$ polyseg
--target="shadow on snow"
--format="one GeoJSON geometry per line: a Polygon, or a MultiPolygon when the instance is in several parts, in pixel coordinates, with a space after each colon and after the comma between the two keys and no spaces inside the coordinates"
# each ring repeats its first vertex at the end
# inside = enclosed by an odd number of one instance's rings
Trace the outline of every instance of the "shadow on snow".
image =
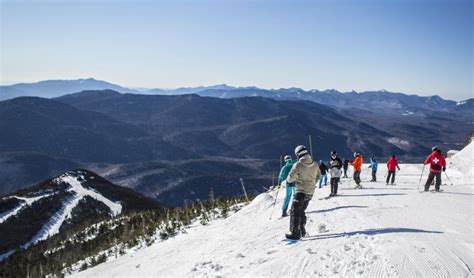
{"type": "Polygon", "coordinates": [[[323,213],[332,211],[340,209],[351,208],[368,208],[368,206],[361,206],[353,205],[350,205],[346,206],[339,206],[327,209],[318,210],[310,211],[306,212],[306,214],[313,213],[323,213]]]}
{"type": "Polygon", "coordinates": [[[394,233],[424,233],[439,234],[444,233],[439,231],[431,231],[418,229],[408,228],[398,228],[388,227],[390,228],[371,229],[342,233],[321,234],[319,235],[309,236],[304,239],[304,241],[325,239],[345,237],[348,237],[360,234],[363,235],[374,235],[394,233]]]}

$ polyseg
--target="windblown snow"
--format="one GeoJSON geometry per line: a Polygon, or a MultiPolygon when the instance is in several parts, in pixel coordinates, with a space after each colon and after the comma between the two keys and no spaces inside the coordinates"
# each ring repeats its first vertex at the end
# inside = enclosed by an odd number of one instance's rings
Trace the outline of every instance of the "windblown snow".
{"type": "Polygon", "coordinates": [[[402,164],[396,178],[396,185],[385,185],[384,176],[387,168],[382,163],[379,167],[378,182],[369,182],[370,171],[365,164],[362,175],[364,189],[353,190],[354,183],[347,179],[342,180],[337,197],[323,200],[329,193],[328,186],[317,190],[306,211],[308,219],[307,228],[309,235],[295,243],[284,241],[284,235],[289,229],[289,217],[279,218],[285,189],[276,192],[261,194],[240,211],[226,219],[213,221],[209,225],[190,228],[186,234],[180,234],[166,241],[158,242],[147,248],[136,251],[75,274],[80,277],[175,276],[220,276],[231,277],[254,276],[277,277],[281,276],[296,277],[334,276],[345,277],[472,277],[474,268],[474,181],[469,173],[473,173],[472,144],[451,159],[447,173],[454,185],[446,185],[446,177],[443,173],[442,193],[431,192],[419,193],[426,179],[426,170],[419,189],[419,181],[422,168],[421,164],[402,164]],[[271,219],[272,207],[276,197],[276,206],[271,219]]]}

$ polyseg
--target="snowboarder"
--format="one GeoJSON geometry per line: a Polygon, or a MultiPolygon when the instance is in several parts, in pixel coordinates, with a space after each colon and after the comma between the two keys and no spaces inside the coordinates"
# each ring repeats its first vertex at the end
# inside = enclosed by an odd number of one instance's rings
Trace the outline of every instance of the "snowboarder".
{"type": "Polygon", "coordinates": [[[372,177],[371,182],[376,182],[376,175],[378,167],[378,164],[375,158],[373,157],[370,158],[370,163],[369,168],[373,169],[372,170],[372,177]]]}
{"type": "Polygon", "coordinates": [[[349,160],[345,158],[344,159],[343,164],[344,174],[343,178],[348,178],[347,173],[349,162],[349,160]]]}
{"type": "MultiPolygon", "coordinates": [[[[284,181],[285,181],[293,165],[293,161],[290,155],[286,155],[284,158],[285,164],[281,169],[279,174],[278,181],[278,185],[281,186],[283,182],[284,181]]],[[[286,183],[286,193],[282,208],[282,217],[284,217],[288,216],[287,211],[289,203],[291,198],[294,193],[295,185],[294,183],[286,183]]]]}
{"type": "Polygon", "coordinates": [[[360,183],[361,181],[360,177],[361,169],[363,161],[363,158],[361,154],[357,152],[354,152],[354,159],[350,164],[353,166],[354,170],[353,178],[356,184],[355,189],[362,189],[362,187],[360,183]]]}
{"type": "Polygon", "coordinates": [[[290,222],[290,234],[286,234],[287,239],[297,240],[306,235],[305,225],[306,223],[306,218],[305,211],[315,191],[315,185],[320,176],[319,165],[314,162],[307,149],[305,146],[300,145],[295,148],[295,154],[297,158],[297,162],[293,166],[290,171],[286,180],[287,183],[295,183],[295,193],[292,204],[290,222]]]}
{"type": "Polygon", "coordinates": [[[321,173],[321,177],[319,181],[319,188],[321,188],[327,184],[327,174],[328,168],[321,159],[319,162],[319,168],[321,173]]]}
{"type": "Polygon", "coordinates": [[[387,162],[388,173],[387,176],[386,181],[386,185],[388,185],[391,177],[391,185],[394,185],[395,179],[396,169],[398,168],[399,172],[400,170],[400,166],[399,168],[398,162],[395,156],[396,155],[392,155],[387,162]]]}
{"type": "Polygon", "coordinates": [[[430,164],[430,172],[427,180],[425,184],[425,188],[424,191],[428,191],[431,184],[434,179],[436,178],[435,189],[435,191],[439,192],[440,191],[441,179],[441,172],[444,172],[446,169],[446,162],[444,157],[442,154],[440,149],[436,146],[432,148],[432,152],[427,158],[424,163],[424,165],[430,164]]]}
{"type": "Polygon", "coordinates": [[[330,181],[331,187],[331,193],[328,197],[332,197],[337,195],[338,185],[342,172],[341,167],[342,169],[342,163],[341,159],[337,157],[337,155],[336,151],[332,151],[330,159],[328,165],[329,163],[329,170],[331,177],[330,181]]]}

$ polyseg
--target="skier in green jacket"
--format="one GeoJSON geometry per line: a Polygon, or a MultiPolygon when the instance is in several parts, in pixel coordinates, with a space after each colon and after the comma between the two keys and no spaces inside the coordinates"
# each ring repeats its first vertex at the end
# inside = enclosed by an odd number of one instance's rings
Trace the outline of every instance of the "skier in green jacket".
{"type": "Polygon", "coordinates": [[[279,174],[278,181],[279,186],[284,185],[286,185],[286,194],[285,198],[283,202],[282,211],[282,217],[284,217],[288,216],[287,210],[292,196],[294,193],[295,188],[295,184],[291,183],[287,184],[286,181],[285,181],[293,165],[293,163],[292,159],[290,155],[286,155],[284,158],[285,164],[281,169],[279,174]]]}

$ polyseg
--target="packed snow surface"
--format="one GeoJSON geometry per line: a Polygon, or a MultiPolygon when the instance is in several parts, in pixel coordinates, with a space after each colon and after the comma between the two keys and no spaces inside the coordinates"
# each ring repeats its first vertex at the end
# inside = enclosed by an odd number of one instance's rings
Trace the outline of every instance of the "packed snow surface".
{"type": "Polygon", "coordinates": [[[420,193],[427,176],[426,168],[420,188],[418,188],[422,165],[408,164],[400,165],[401,169],[396,175],[396,185],[385,185],[386,166],[380,163],[377,182],[368,182],[371,176],[366,164],[362,175],[364,189],[355,190],[353,181],[344,178],[339,188],[339,196],[325,200],[329,192],[329,185],[317,190],[306,211],[308,219],[307,228],[309,235],[296,243],[285,241],[284,234],[288,231],[289,217],[280,218],[284,189],[278,192],[276,207],[271,219],[272,206],[277,192],[265,193],[258,196],[247,206],[227,219],[214,221],[208,225],[190,228],[187,233],[153,245],[145,249],[139,250],[75,274],[79,277],[104,277],[217,276],[231,277],[254,276],[277,277],[310,277],[325,276],[350,277],[472,277],[474,268],[474,192],[474,179],[462,173],[472,172],[473,159],[465,150],[459,153],[447,173],[454,185],[447,185],[443,182],[441,193],[430,192],[420,193]],[[457,164],[465,155],[469,166],[457,164]]]}

